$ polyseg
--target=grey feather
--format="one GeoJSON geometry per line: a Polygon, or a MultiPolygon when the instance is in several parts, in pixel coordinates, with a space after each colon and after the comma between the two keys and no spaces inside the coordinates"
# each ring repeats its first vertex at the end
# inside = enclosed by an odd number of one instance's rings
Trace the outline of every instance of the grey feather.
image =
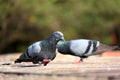
{"type": "Polygon", "coordinates": [[[33,58],[39,55],[39,54],[41,50],[41,46],[40,48],[41,42],[40,40],[39,42],[37,42],[28,47],[28,55],[32,57],[30,58],[33,58]]]}
{"type": "Polygon", "coordinates": [[[81,58],[85,58],[92,55],[97,55],[107,51],[114,50],[118,47],[116,46],[111,46],[105,45],[101,43],[100,42],[95,40],[82,39],[78,39],[76,40],[66,41],[62,41],[58,42],[57,47],[58,52],[60,52],[62,54],[67,54],[71,55],[78,56],[81,58]]]}
{"type": "Polygon", "coordinates": [[[46,65],[50,62],[43,62],[44,58],[45,59],[53,60],[56,56],[56,46],[58,41],[63,40],[64,40],[64,36],[63,33],[59,32],[61,31],[57,31],[53,33],[48,39],[36,42],[29,46],[23,54],[21,54],[21,55],[15,62],[15,63],[26,62],[33,62],[35,64],[40,63],[44,63],[42,64],[46,65]]]}

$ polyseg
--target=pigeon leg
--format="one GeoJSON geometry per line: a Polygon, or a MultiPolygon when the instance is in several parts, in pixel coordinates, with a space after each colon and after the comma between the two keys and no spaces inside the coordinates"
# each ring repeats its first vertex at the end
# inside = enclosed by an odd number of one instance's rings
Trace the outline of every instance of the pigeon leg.
{"type": "Polygon", "coordinates": [[[75,64],[81,64],[79,63],[83,62],[83,58],[80,58],[80,60],[76,61],[75,64]]]}
{"type": "Polygon", "coordinates": [[[83,58],[81,56],[80,61],[83,62],[83,58]]]}
{"type": "Polygon", "coordinates": [[[43,59],[42,63],[45,67],[51,60],[49,59],[43,59]]]}
{"type": "Polygon", "coordinates": [[[48,66],[46,65],[50,62],[47,62],[42,64],[45,66],[48,66]]]}

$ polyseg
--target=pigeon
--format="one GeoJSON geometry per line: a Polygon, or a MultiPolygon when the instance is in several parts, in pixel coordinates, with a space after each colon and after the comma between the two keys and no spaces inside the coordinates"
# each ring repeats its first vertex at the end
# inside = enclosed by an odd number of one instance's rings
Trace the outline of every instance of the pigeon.
{"type": "Polygon", "coordinates": [[[28,62],[32,62],[34,64],[43,64],[45,66],[56,57],[56,47],[57,43],[61,40],[64,40],[64,36],[62,32],[58,31],[55,32],[48,38],[44,40],[36,42],[32,44],[27,48],[23,54],[21,54],[19,58],[15,60],[15,63],[28,62]]]}
{"type": "Polygon", "coordinates": [[[82,39],[75,39],[77,40],[65,41],[59,41],[57,44],[57,51],[62,54],[66,54],[65,55],[67,54],[80,57],[80,61],[82,62],[84,58],[87,58],[89,56],[96,55],[100,54],[104,52],[113,50],[120,49],[120,48],[117,47],[119,46],[110,46],[100,43],[101,42],[96,40],[82,39]]]}

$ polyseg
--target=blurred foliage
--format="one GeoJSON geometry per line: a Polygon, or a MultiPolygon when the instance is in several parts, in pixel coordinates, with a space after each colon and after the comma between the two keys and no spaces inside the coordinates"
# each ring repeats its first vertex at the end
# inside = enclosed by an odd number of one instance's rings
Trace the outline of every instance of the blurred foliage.
{"type": "Polygon", "coordinates": [[[38,40],[41,40],[47,38],[51,32],[58,30],[62,31],[65,35],[66,40],[81,38],[97,39],[104,43],[108,44],[111,42],[109,37],[114,25],[118,24],[120,21],[120,0],[97,0],[99,1],[93,0],[0,0],[0,52],[23,51],[25,48],[25,46],[29,45],[34,42],[38,40]]]}

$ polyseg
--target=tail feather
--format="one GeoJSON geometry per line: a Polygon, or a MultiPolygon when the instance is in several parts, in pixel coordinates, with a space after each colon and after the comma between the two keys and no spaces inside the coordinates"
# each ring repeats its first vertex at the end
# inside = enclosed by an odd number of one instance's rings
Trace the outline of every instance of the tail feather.
{"type": "Polygon", "coordinates": [[[110,46],[102,44],[100,44],[100,45],[97,49],[95,53],[92,54],[95,55],[103,53],[108,51],[112,51],[120,49],[120,48],[117,47],[119,46],[110,46]]]}
{"type": "Polygon", "coordinates": [[[15,63],[27,62],[34,62],[30,59],[19,59],[19,58],[15,60],[15,63]]]}
{"type": "Polygon", "coordinates": [[[21,59],[17,59],[16,58],[15,63],[21,63],[23,61],[21,59]]]}
{"type": "Polygon", "coordinates": [[[27,58],[29,57],[25,54],[27,53],[25,53],[21,54],[21,55],[17,60],[16,58],[15,63],[28,62],[32,61],[29,59],[31,58],[27,58]]]}

